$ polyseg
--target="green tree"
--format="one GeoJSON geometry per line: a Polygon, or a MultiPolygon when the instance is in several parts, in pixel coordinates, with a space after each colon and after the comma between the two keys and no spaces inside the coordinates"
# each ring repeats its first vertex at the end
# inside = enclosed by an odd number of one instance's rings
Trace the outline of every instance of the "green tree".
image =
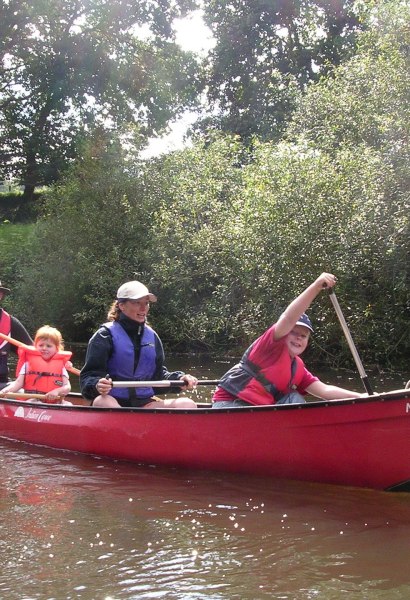
{"type": "Polygon", "coordinates": [[[146,279],[150,248],[149,226],[155,209],[155,198],[150,204],[149,199],[141,200],[144,196],[143,179],[133,173],[133,165],[127,161],[119,139],[101,132],[80,151],[82,156],[56,186],[49,188],[44,200],[44,215],[39,219],[22,253],[15,256],[15,268],[18,273],[18,299],[16,293],[16,308],[23,314],[29,297],[31,312],[26,321],[32,331],[47,321],[61,328],[67,339],[85,341],[97,323],[103,321],[117,288],[125,279],[138,278],[146,279]]]}
{"type": "Polygon", "coordinates": [[[361,36],[358,55],[337,69],[333,77],[322,81],[311,89],[301,104],[288,131],[288,140],[303,141],[337,163],[349,155],[352,168],[368,175],[368,184],[360,190],[356,189],[356,177],[351,174],[345,185],[358,207],[343,254],[345,262],[351,267],[349,291],[355,310],[358,330],[366,320],[368,336],[371,331],[371,343],[383,356],[394,356],[399,347],[406,356],[410,347],[405,332],[409,327],[408,310],[410,303],[409,289],[410,283],[410,221],[409,172],[410,156],[408,143],[410,116],[410,40],[408,24],[410,20],[410,2],[404,0],[379,2],[372,15],[373,27],[361,36]]]}
{"type": "Polygon", "coordinates": [[[16,177],[25,185],[25,195],[31,196],[36,185],[52,182],[78,153],[78,144],[95,126],[118,130],[124,126],[135,125],[143,141],[149,135],[162,130],[170,120],[184,108],[194,103],[197,90],[196,75],[197,64],[192,55],[182,52],[173,40],[172,21],[194,6],[195,0],[165,0],[150,2],[122,0],[36,0],[29,2],[3,0],[0,6],[0,58],[0,139],[2,151],[0,178],[16,177]],[[149,36],[142,37],[138,32],[149,30],[149,36]]]}
{"type": "Polygon", "coordinates": [[[353,52],[357,33],[364,27],[358,18],[354,0],[242,0],[210,0],[205,7],[205,20],[216,39],[216,45],[209,58],[207,79],[208,97],[214,114],[202,124],[240,135],[246,141],[254,135],[266,140],[278,140],[293,109],[300,91],[305,91],[308,83],[314,81],[353,52]]]}
{"type": "MultiPolygon", "coordinates": [[[[50,193],[46,216],[14,269],[20,280],[18,301],[25,305],[29,297],[36,326],[52,319],[74,338],[83,340],[103,318],[117,286],[126,278],[139,277],[157,292],[161,300],[149,316],[166,342],[180,349],[206,347],[240,353],[321,270],[334,271],[339,279],[336,291],[365,364],[400,365],[408,363],[410,348],[408,337],[410,230],[408,129],[409,125],[409,3],[383,3],[372,15],[374,25],[368,34],[362,34],[359,54],[337,69],[330,79],[310,86],[285,139],[278,143],[259,141],[248,151],[238,137],[218,134],[187,149],[143,163],[125,156],[117,139],[97,138],[61,185],[50,193]]],[[[330,302],[323,294],[310,310],[317,325],[312,350],[321,361],[326,354],[337,366],[353,363],[330,302]]]]}
{"type": "Polygon", "coordinates": [[[237,269],[241,259],[237,255],[237,227],[241,226],[238,220],[242,195],[242,170],[240,166],[246,152],[239,140],[232,137],[216,136],[211,144],[199,142],[194,148],[170,154],[161,158],[148,168],[150,182],[155,183],[148,195],[157,198],[158,209],[152,222],[151,236],[153,244],[151,252],[152,260],[151,268],[161,300],[160,306],[155,308],[155,316],[165,341],[178,341],[179,348],[214,348],[227,345],[227,337],[233,329],[227,320],[234,319],[242,301],[242,290],[237,269]],[[217,290],[222,280],[228,281],[229,290],[222,302],[217,290]],[[156,193],[155,188],[162,190],[161,194],[156,193]]]}

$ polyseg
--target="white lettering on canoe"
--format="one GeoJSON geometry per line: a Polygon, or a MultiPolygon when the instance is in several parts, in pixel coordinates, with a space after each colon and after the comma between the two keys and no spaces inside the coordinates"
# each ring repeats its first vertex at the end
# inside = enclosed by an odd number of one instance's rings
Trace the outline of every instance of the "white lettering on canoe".
{"type": "Polygon", "coordinates": [[[406,403],[406,413],[409,413],[410,411],[410,403],[406,403]]]}
{"type": "Polygon", "coordinates": [[[14,416],[28,419],[33,420],[40,422],[46,422],[51,420],[51,415],[47,414],[47,411],[37,409],[29,408],[25,414],[23,407],[20,407],[15,411],[14,416]]]}

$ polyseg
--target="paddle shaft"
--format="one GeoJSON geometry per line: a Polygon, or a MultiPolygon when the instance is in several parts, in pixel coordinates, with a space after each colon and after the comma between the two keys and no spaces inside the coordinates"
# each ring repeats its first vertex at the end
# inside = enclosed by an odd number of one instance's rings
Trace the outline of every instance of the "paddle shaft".
{"type": "MultiPolygon", "coordinates": [[[[18,347],[25,349],[29,348],[29,346],[5,334],[1,333],[0,334],[0,338],[18,347]]],[[[67,367],[67,370],[72,373],[78,375],[80,374],[80,370],[74,367],[67,367]]]]}
{"type": "Polygon", "coordinates": [[[355,362],[364,386],[366,391],[369,395],[373,395],[374,393],[371,387],[366,373],[354,343],[347,324],[341,309],[335,293],[332,288],[329,292],[329,296],[339,320],[348,344],[355,362]]]}
{"type": "MultiPolygon", "coordinates": [[[[185,381],[181,380],[165,380],[161,381],[112,381],[112,387],[117,388],[135,388],[152,387],[157,388],[178,387],[182,387],[187,385],[185,381]]],[[[199,380],[197,385],[211,385],[216,386],[219,384],[219,380],[199,380]]]]}
{"type": "Polygon", "coordinates": [[[6,392],[6,393],[0,396],[1,399],[1,397],[11,399],[29,399],[31,398],[44,400],[47,396],[45,394],[33,393],[22,393],[6,392]]]}

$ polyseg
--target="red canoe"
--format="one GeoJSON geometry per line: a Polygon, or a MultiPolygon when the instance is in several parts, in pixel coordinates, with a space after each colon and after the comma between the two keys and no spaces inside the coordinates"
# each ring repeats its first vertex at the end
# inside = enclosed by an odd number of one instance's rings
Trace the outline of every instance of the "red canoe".
{"type": "Polygon", "coordinates": [[[197,410],[173,409],[103,409],[80,405],[69,406],[38,404],[18,400],[0,399],[0,437],[60,449],[140,463],[232,472],[271,477],[356,486],[384,490],[410,490],[410,388],[367,397],[359,400],[320,401],[299,405],[267,406],[216,410],[202,404],[197,410]]]}

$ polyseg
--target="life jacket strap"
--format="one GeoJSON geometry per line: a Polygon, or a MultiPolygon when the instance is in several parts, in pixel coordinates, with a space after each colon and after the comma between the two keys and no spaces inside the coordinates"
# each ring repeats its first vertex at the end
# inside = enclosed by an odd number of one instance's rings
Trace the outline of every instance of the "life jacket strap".
{"type": "Polygon", "coordinates": [[[248,357],[243,357],[246,359],[240,361],[240,366],[250,377],[255,378],[274,399],[277,403],[288,394],[292,389],[292,384],[297,368],[297,363],[295,358],[292,359],[291,366],[291,375],[287,392],[280,392],[277,387],[264,376],[260,371],[260,367],[248,359],[248,357]]]}

